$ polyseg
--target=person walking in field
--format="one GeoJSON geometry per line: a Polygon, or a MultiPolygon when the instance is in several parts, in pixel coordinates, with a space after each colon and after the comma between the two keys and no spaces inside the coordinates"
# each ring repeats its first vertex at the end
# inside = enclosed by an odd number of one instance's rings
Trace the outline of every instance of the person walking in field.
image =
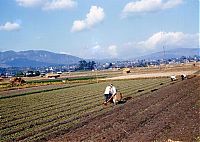
{"type": "Polygon", "coordinates": [[[104,93],[105,100],[104,104],[105,104],[111,100],[116,93],[117,92],[115,86],[114,86],[111,84],[107,86],[104,93]]]}

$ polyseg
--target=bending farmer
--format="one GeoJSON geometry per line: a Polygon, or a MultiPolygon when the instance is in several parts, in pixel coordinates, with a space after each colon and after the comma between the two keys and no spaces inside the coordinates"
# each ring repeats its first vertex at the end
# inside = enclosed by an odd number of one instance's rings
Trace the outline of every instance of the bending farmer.
{"type": "Polygon", "coordinates": [[[104,103],[106,103],[110,101],[110,99],[111,101],[113,97],[116,93],[117,92],[115,87],[111,84],[107,86],[104,93],[105,101],[104,103]]]}

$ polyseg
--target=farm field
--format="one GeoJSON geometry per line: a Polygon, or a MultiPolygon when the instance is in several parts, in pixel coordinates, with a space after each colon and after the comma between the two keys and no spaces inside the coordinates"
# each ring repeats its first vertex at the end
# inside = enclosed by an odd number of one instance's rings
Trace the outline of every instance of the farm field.
{"type": "Polygon", "coordinates": [[[44,92],[48,92],[50,91],[63,89],[77,86],[88,84],[92,83],[92,81],[88,82],[81,82],[69,83],[65,83],[55,84],[55,83],[51,85],[41,85],[40,87],[38,84],[36,88],[36,86],[34,87],[30,87],[30,86],[26,88],[23,86],[19,86],[17,89],[16,86],[13,90],[13,88],[5,89],[0,92],[0,99],[3,98],[7,98],[16,96],[20,96],[24,95],[37,93],[44,92]]]}
{"type": "MultiPolygon", "coordinates": [[[[179,72],[177,71],[171,72],[151,73],[137,74],[127,75],[119,76],[115,77],[107,78],[108,80],[112,80],[127,79],[141,78],[145,78],[160,77],[170,77],[172,75],[180,76],[182,74],[191,75],[196,73],[198,71],[196,70],[192,71],[183,71],[179,72]]],[[[106,79],[101,79],[104,80],[106,79]]]]}
{"type": "Polygon", "coordinates": [[[99,142],[167,142],[199,142],[200,140],[200,99],[200,76],[189,79],[181,81],[161,88],[153,92],[144,94],[133,98],[124,105],[122,105],[94,118],[89,119],[85,119],[84,123],[80,124],[79,127],[72,130],[65,134],[54,139],[49,140],[49,142],[84,141],[99,142]]]}
{"type": "Polygon", "coordinates": [[[109,81],[91,84],[78,85],[76,86],[47,91],[24,95],[7,98],[0,98],[0,117],[1,125],[0,127],[1,141],[33,141],[46,140],[57,135],[68,132],[81,124],[86,118],[88,119],[96,117],[110,111],[114,108],[119,108],[129,102],[128,98],[129,99],[134,98],[146,93],[155,91],[160,88],[164,86],[168,86],[171,82],[169,78],[154,78],[149,79],[142,79],[128,80],[112,81],[113,84],[117,87],[120,92],[124,94],[124,98],[127,99],[127,103],[114,106],[110,104],[106,106],[102,105],[103,99],[103,93],[106,86],[111,82],[109,81]]]}
{"type": "Polygon", "coordinates": [[[200,53],[199,12],[200,0],[123,0],[119,1],[105,0],[0,0],[0,142],[200,142],[200,53]]]}

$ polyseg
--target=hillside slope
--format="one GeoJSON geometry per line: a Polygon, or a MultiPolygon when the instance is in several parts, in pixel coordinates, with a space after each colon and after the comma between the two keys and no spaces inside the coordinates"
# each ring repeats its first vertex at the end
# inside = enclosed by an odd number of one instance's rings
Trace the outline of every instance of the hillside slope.
{"type": "Polygon", "coordinates": [[[59,65],[65,65],[77,63],[82,59],[75,56],[64,54],[60,54],[42,50],[29,50],[27,51],[19,51],[21,52],[10,51],[0,52],[0,65],[18,67],[25,67],[30,66],[35,67],[40,66],[59,65]]]}
{"type": "Polygon", "coordinates": [[[163,51],[154,53],[139,57],[136,59],[155,59],[153,60],[162,59],[177,58],[183,57],[181,56],[186,56],[186,57],[190,56],[193,57],[195,55],[200,55],[200,49],[198,48],[178,48],[176,49],[166,50],[165,52],[163,51]]]}

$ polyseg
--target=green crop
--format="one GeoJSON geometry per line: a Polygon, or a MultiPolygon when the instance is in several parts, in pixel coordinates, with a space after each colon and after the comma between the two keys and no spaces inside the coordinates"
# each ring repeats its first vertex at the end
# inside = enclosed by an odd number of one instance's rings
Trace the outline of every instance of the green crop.
{"type": "MultiPolygon", "coordinates": [[[[47,138],[51,135],[62,133],[66,131],[70,128],[81,122],[83,117],[90,115],[93,117],[108,111],[114,107],[119,107],[120,105],[117,106],[109,105],[105,108],[102,104],[104,100],[103,95],[105,88],[111,81],[97,83],[85,83],[76,85],[68,86],[64,88],[60,89],[54,89],[35,93],[31,93],[28,95],[21,95],[13,97],[0,99],[0,117],[1,126],[0,124],[1,141],[35,141],[47,138]]],[[[123,97],[129,97],[129,96],[133,98],[142,94],[149,92],[154,89],[158,89],[163,86],[170,84],[170,80],[167,78],[156,78],[154,79],[146,79],[130,80],[112,81],[112,82],[116,87],[123,95],[123,97]],[[137,91],[142,89],[144,91],[137,91]]]]}

